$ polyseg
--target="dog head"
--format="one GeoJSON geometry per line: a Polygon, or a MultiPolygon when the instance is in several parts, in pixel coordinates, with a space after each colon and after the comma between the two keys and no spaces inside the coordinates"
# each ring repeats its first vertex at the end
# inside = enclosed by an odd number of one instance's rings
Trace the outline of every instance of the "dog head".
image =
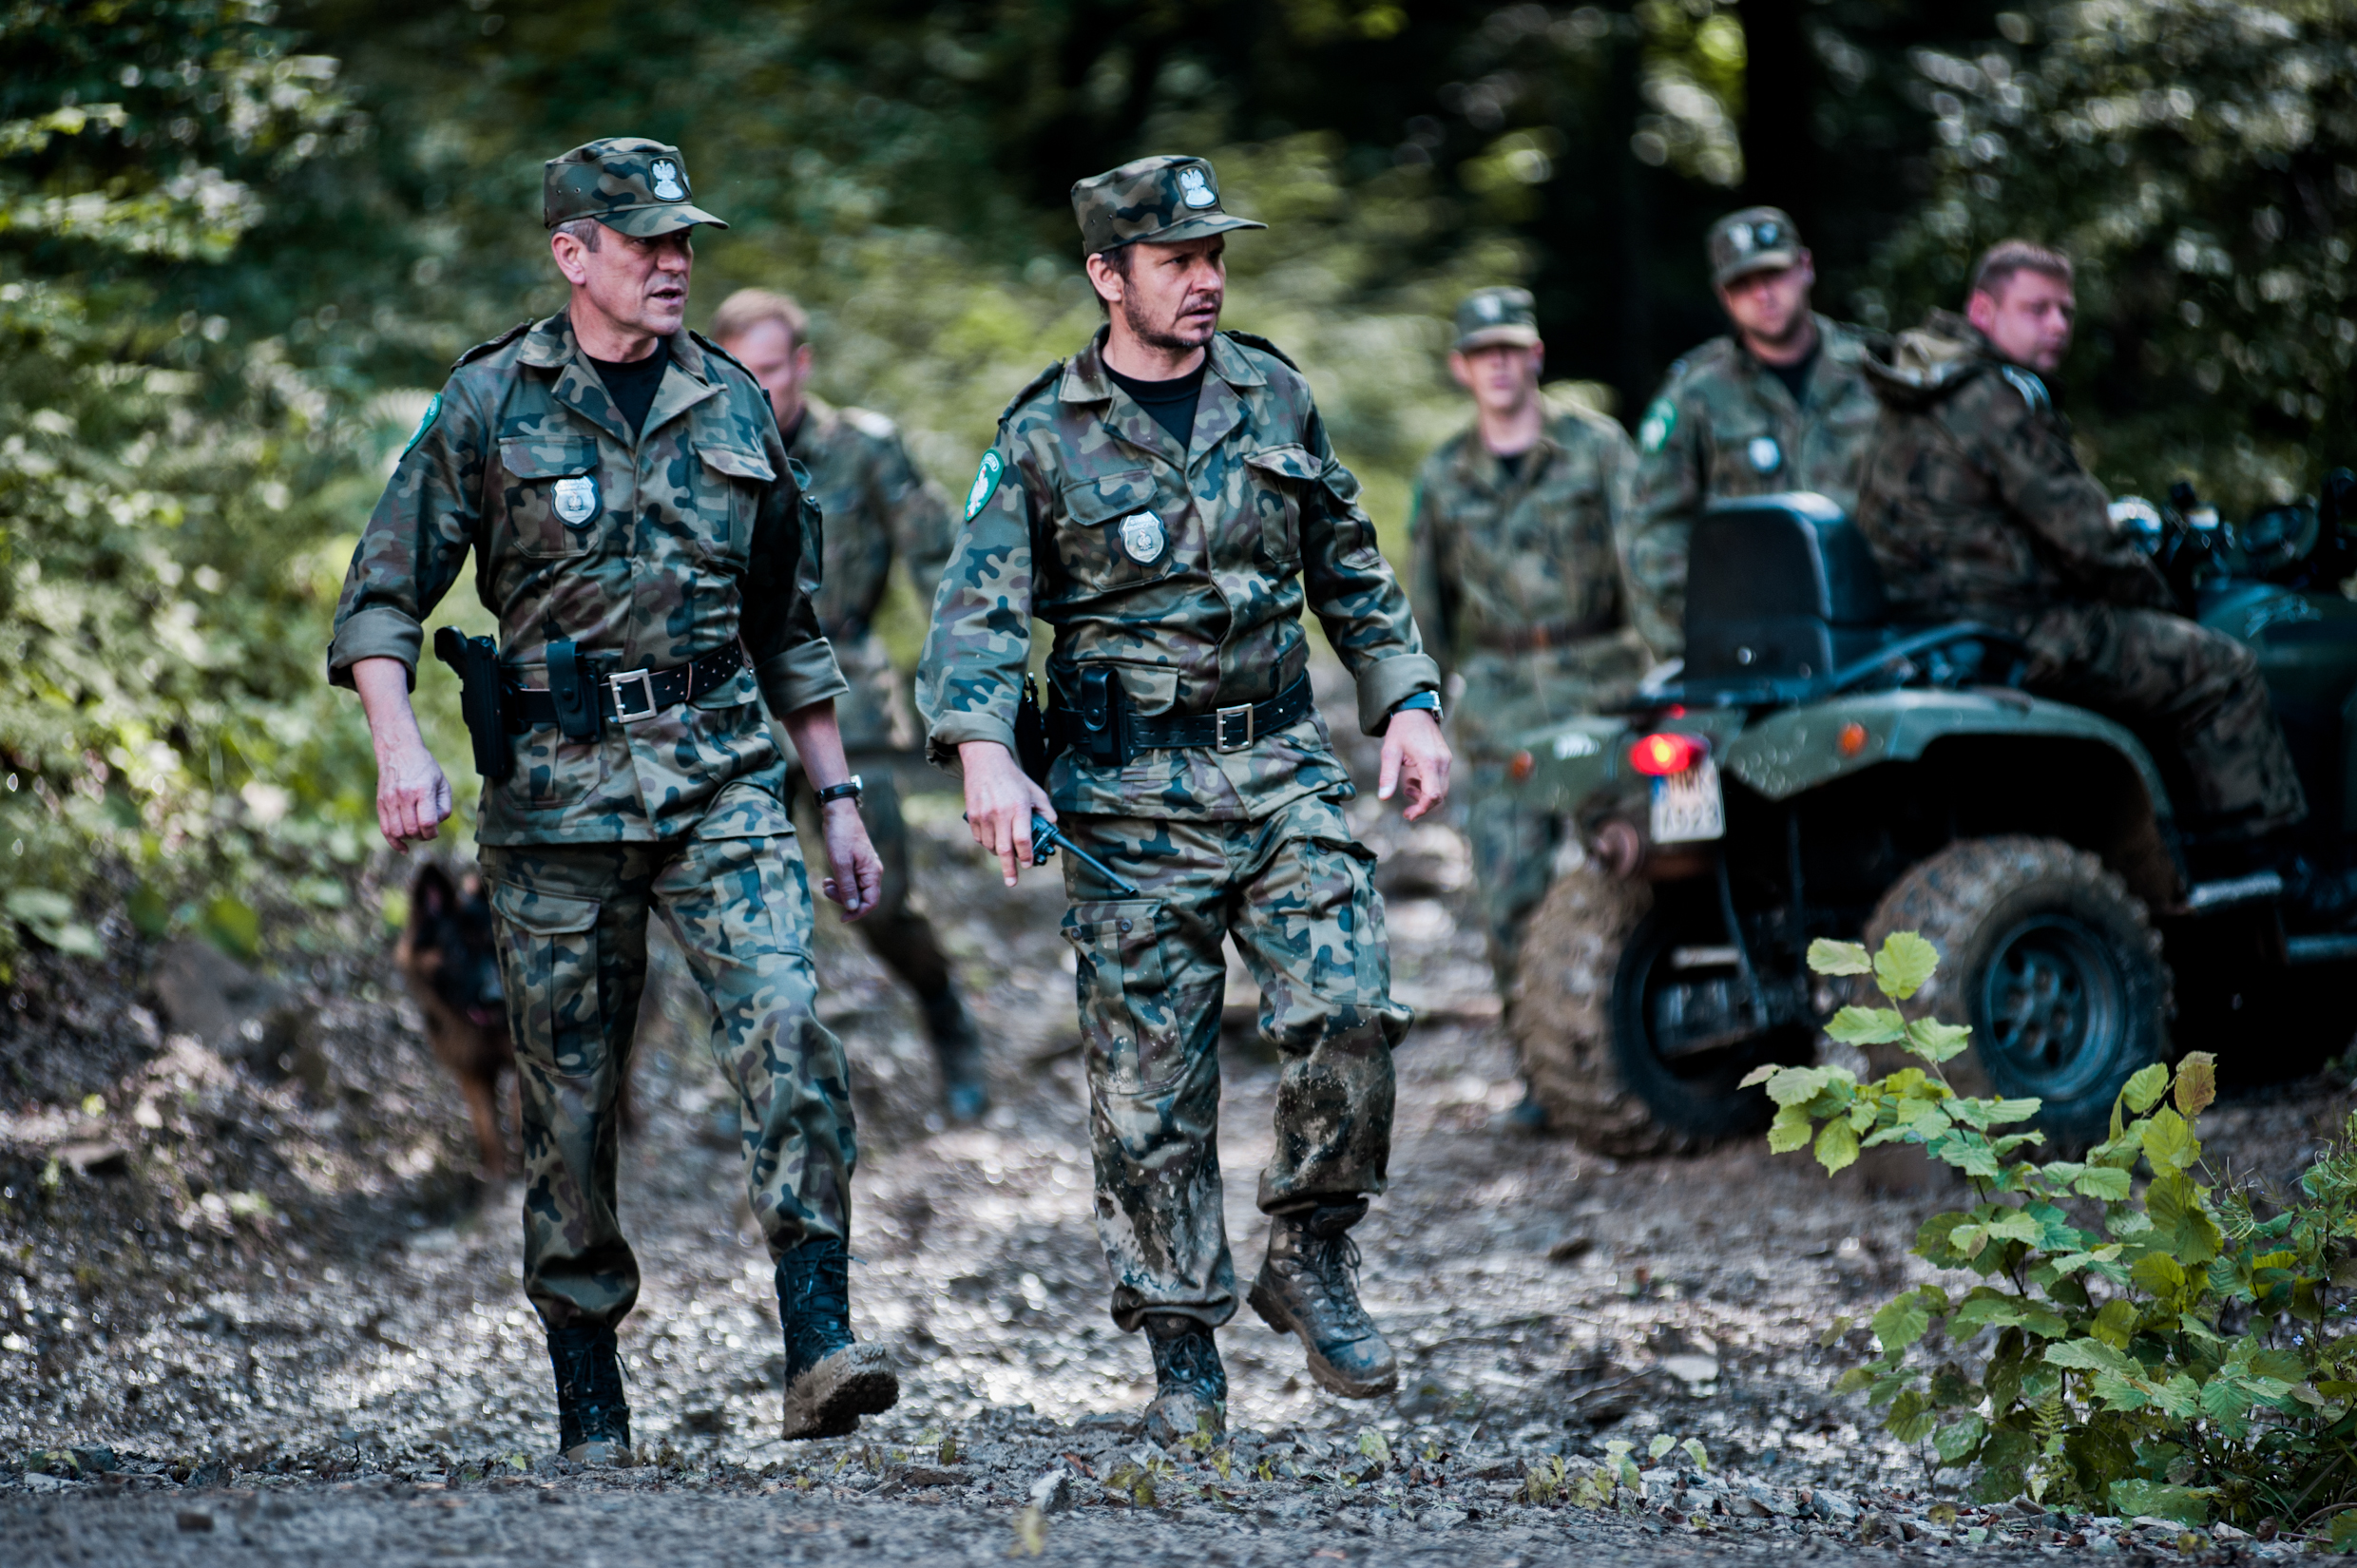
{"type": "Polygon", "coordinates": [[[455,878],[436,864],[421,865],[412,886],[409,916],[403,938],[403,961],[446,1006],[480,1028],[505,1029],[506,1010],[490,909],[480,877],[470,871],[455,878]]]}

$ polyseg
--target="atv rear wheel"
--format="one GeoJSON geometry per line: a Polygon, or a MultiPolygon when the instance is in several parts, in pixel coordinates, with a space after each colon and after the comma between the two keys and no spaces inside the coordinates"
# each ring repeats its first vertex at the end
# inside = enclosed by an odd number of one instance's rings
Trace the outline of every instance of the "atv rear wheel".
{"type": "Polygon", "coordinates": [[[1912,868],[1885,892],[1865,931],[1869,949],[1893,931],[1913,929],[1931,943],[1940,955],[1940,970],[1916,999],[1945,1022],[1971,1026],[1972,1047],[1944,1069],[1958,1092],[2041,1100],[2037,1124],[2055,1138],[2079,1144],[2104,1137],[2114,1099],[2131,1074],[2166,1057],[2171,974],[2144,907],[2097,856],[2057,840],[2009,836],[1958,841],[1912,868]]]}
{"type": "Polygon", "coordinates": [[[1651,906],[1651,887],[1611,877],[1591,861],[1560,875],[1529,920],[1517,962],[1515,992],[1507,1016],[1531,1093],[1548,1113],[1550,1126],[1598,1153],[1624,1158],[1659,1152],[1672,1140],[1644,1103],[1622,1083],[1611,1048],[1610,996],[1623,944],[1651,906]]]}

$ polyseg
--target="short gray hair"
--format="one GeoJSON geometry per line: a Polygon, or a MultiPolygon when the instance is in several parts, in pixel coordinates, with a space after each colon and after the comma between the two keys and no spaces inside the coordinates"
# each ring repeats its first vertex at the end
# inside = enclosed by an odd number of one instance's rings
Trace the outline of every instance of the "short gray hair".
{"type": "Polygon", "coordinates": [[[601,248],[604,224],[594,217],[582,217],[563,222],[555,226],[553,233],[566,235],[574,239],[587,249],[594,252],[601,248]]]}

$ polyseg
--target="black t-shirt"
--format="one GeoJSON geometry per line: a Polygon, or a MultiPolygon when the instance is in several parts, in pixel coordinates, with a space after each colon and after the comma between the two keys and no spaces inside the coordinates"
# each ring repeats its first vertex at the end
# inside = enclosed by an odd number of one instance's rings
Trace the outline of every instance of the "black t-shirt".
{"type": "Polygon", "coordinates": [[[1802,360],[1791,365],[1771,365],[1767,367],[1785,384],[1796,405],[1806,408],[1807,404],[1807,388],[1811,373],[1821,353],[1822,339],[1802,360]]]}
{"type": "Polygon", "coordinates": [[[1496,460],[1504,470],[1508,483],[1519,483],[1532,448],[1512,453],[1492,453],[1496,460]]]}
{"type": "Polygon", "coordinates": [[[1175,439],[1182,450],[1190,445],[1196,411],[1208,361],[1208,354],[1193,372],[1174,379],[1147,381],[1132,378],[1106,366],[1106,373],[1175,439]]]}
{"type": "Polygon", "coordinates": [[[640,434],[672,353],[667,339],[659,341],[655,353],[636,361],[619,362],[589,358],[634,439],[640,434]]]}

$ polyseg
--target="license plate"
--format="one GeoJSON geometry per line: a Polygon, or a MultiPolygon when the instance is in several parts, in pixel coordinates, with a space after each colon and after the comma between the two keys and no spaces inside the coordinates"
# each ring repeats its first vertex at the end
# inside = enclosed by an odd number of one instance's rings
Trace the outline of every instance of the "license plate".
{"type": "Polygon", "coordinates": [[[1650,826],[1653,842],[1662,845],[1714,840],[1725,835],[1725,816],[1719,775],[1714,760],[1706,755],[1691,768],[1679,774],[1654,779],[1651,788],[1650,826]]]}

